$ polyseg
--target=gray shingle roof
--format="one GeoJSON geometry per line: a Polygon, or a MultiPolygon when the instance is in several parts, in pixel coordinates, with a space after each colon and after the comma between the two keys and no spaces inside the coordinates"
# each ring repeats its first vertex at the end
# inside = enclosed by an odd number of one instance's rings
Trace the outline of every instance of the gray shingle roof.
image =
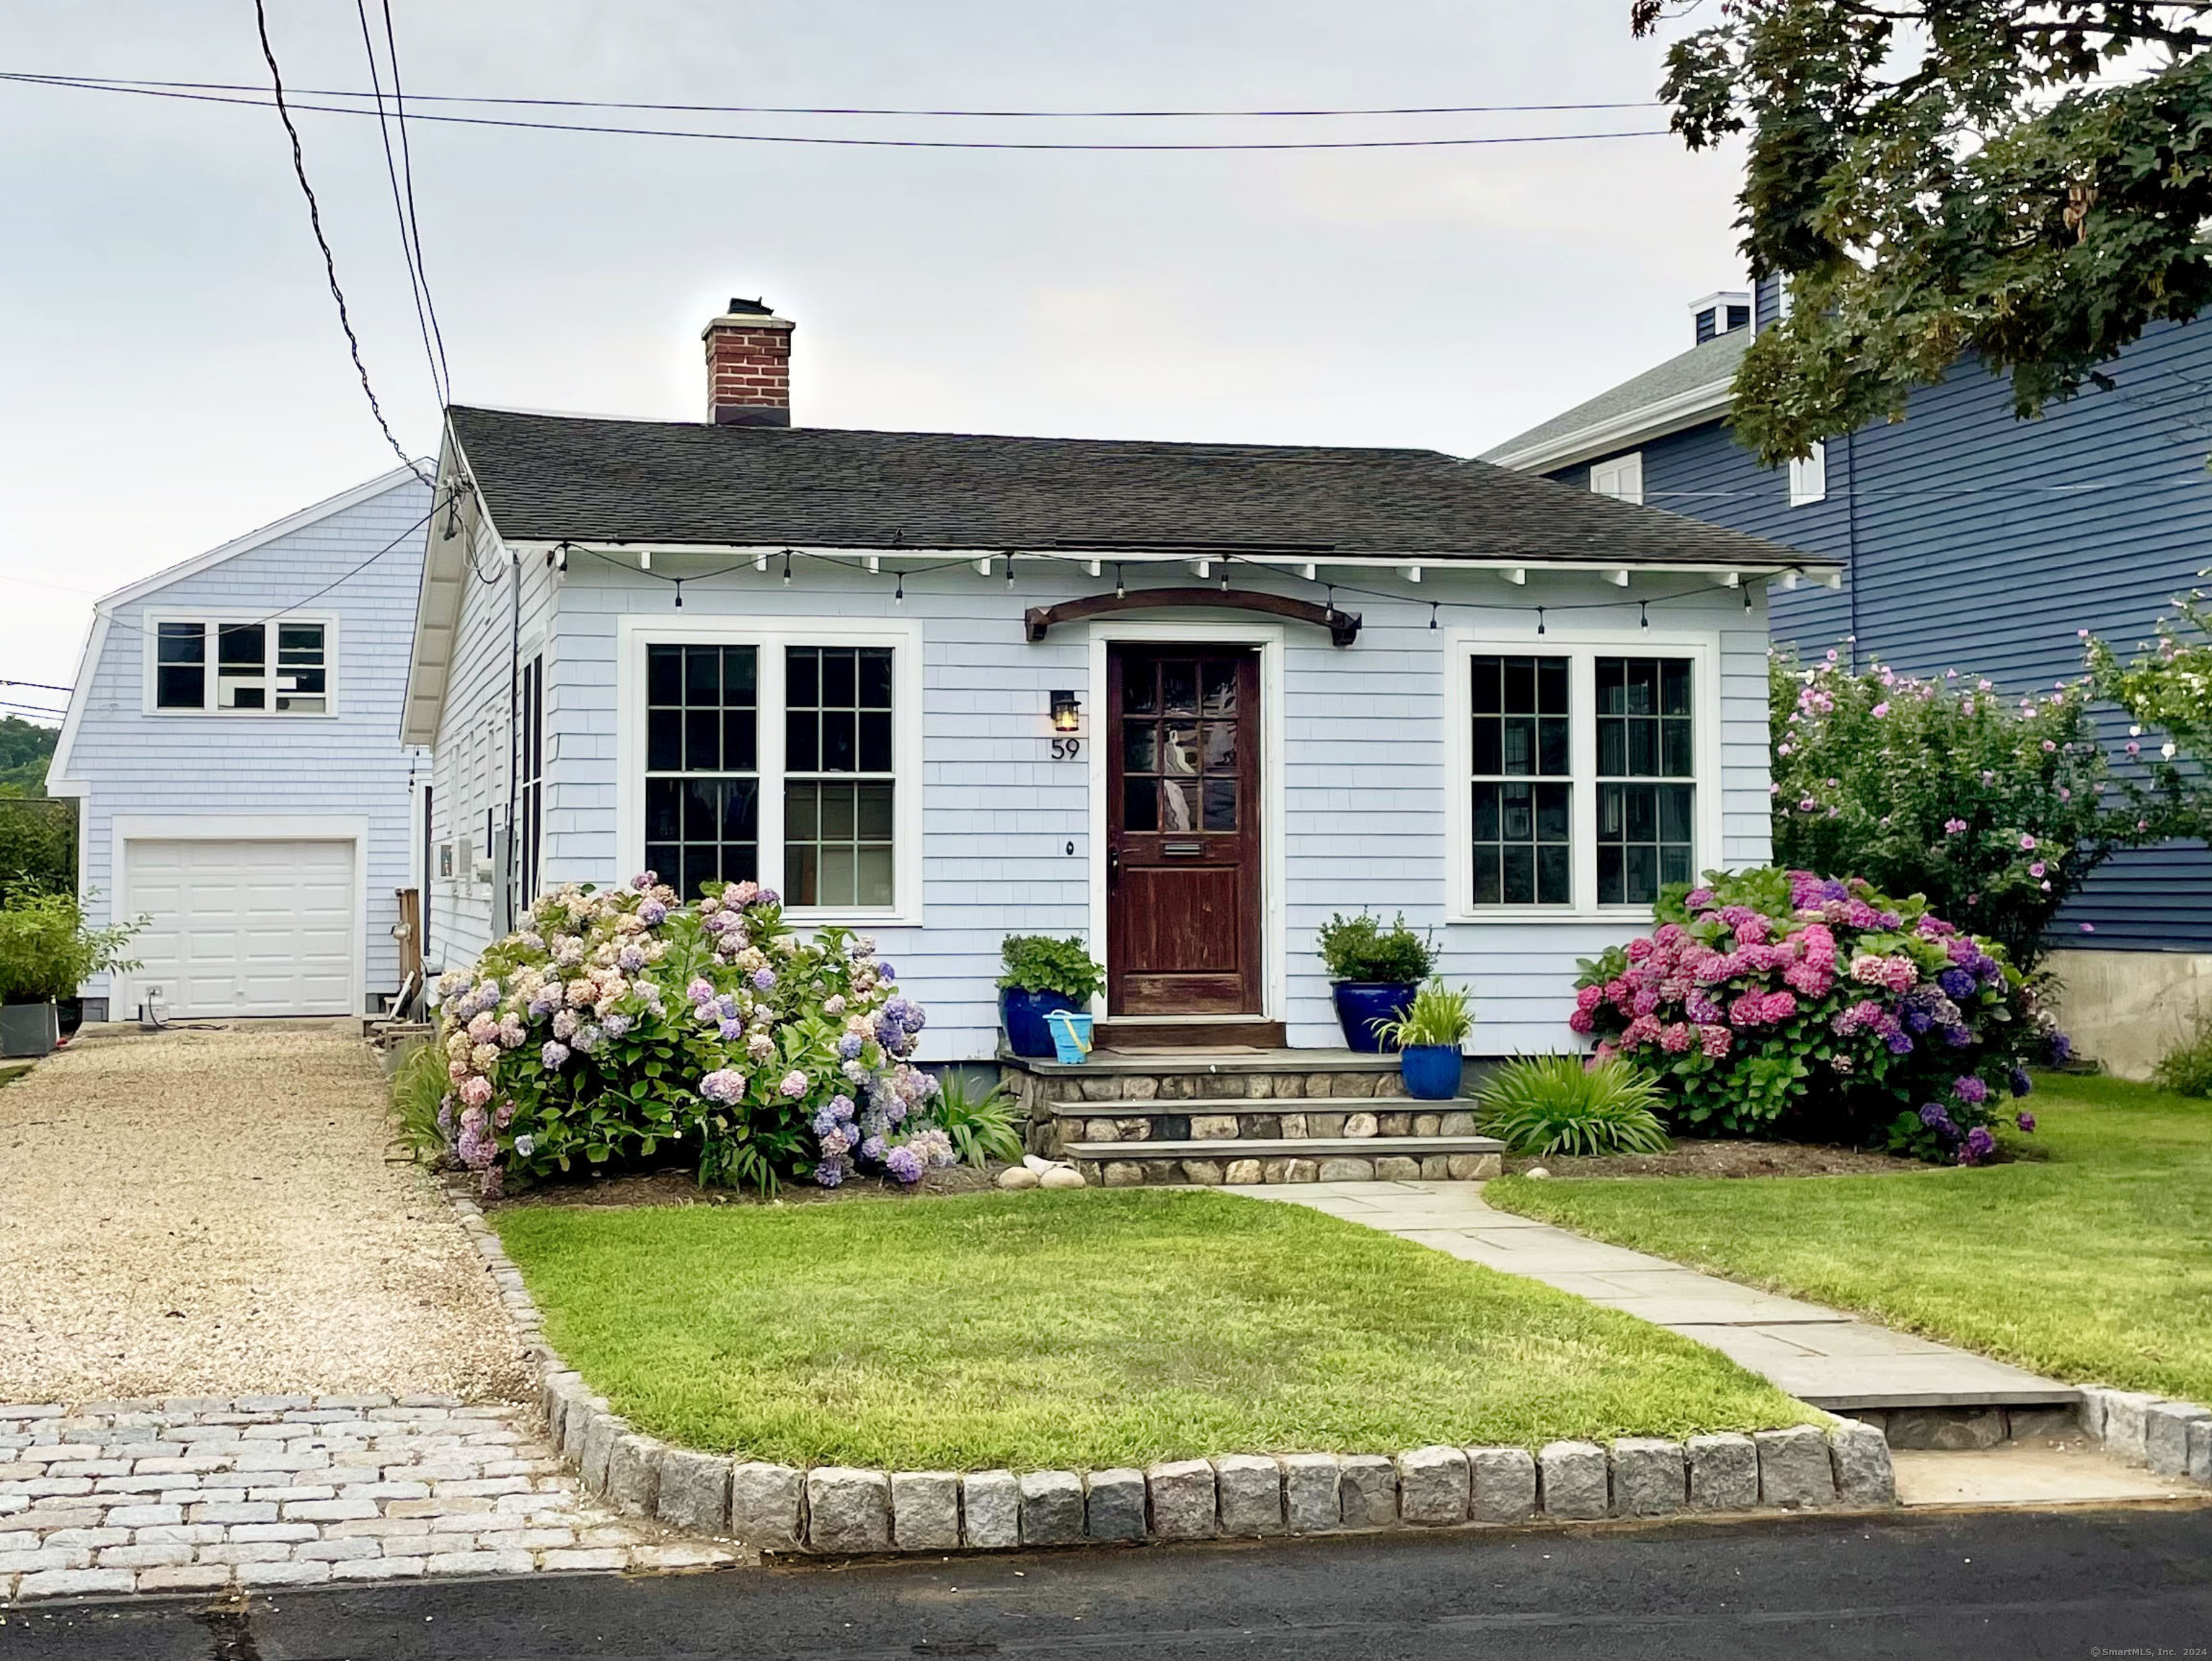
{"type": "Polygon", "coordinates": [[[1773,543],[1435,451],[1111,441],[640,421],[458,408],[448,412],[453,431],[500,534],[509,540],[884,549],[1172,550],[1445,556],[1626,566],[1642,562],[1766,566],[1817,562],[1773,543]]]}
{"type": "Polygon", "coordinates": [[[1639,410],[1730,379],[1753,337],[1753,330],[1744,327],[1719,335],[1486,452],[1486,459],[1516,454],[1629,417],[1639,410]]]}

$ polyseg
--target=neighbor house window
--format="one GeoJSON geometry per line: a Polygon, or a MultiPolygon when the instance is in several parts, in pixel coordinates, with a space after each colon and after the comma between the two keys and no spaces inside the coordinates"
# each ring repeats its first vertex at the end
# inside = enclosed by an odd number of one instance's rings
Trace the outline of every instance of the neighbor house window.
{"type": "Polygon", "coordinates": [[[1597,897],[1600,904],[1646,904],[1656,900],[1662,884],[1690,881],[1693,869],[1694,750],[1691,663],[1680,658],[1599,657],[1595,662],[1598,805],[1597,897]]]}
{"type": "Polygon", "coordinates": [[[544,736],[544,657],[539,654],[521,666],[516,765],[520,840],[516,855],[517,877],[515,914],[520,916],[534,903],[539,891],[543,823],[544,736]]]}
{"type": "Polygon", "coordinates": [[[327,624],[274,618],[251,621],[161,621],[155,627],[155,707],[163,711],[210,711],[220,713],[325,714],[331,711],[327,624]]]}
{"type": "Polygon", "coordinates": [[[1601,907],[1650,906],[1665,883],[1686,882],[1718,857],[1718,827],[1700,813],[1714,802],[1710,736],[1701,736],[1710,647],[1688,641],[1675,650],[1637,630],[1638,656],[1617,636],[1519,649],[1468,639],[1460,645],[1451,676],[1450,718],[1455,725],[1453,905],[1459,914],[1595,913],[1601,907]]]}
{"type": "Polygon", "coordinates": [[[1825,445],[1815,440],[1807,456],[1791,460],[1788,465],[1788,484],[1790,505],[1794,507],[1823,501],[1827,493],[1825,445]]]}
{"type": "Polygon", "coordinates": [[[786,649],[784,830],[784,894],[788,903],[799,906],[887,907],[894,902],[895,781],[892,750],[892,649],[886,647],[791,646],[786,649]]]}
{"type": "Polygon", "coordinates": [[[759,648],[750,646],[653,644],[647,651],[646,858],[647,865],[688,898],[697,896],[707,882],[759,879],[761,786],[758,736],[759,648]]]}
{"type": "Polygon", "coordinates": [[[1592,465],[1589,473],[1589,488],[1594,492],[1639,506],[1644,500],[1643,459],[1640,451],[1592,465]]]}
{"type": "Polygon", "coordinates": [[[1470,660],[1473,897],[1475,905],[1568,905],[1572,900],[1570,660],[1561,656],[1476,656],[1470,660]]]}

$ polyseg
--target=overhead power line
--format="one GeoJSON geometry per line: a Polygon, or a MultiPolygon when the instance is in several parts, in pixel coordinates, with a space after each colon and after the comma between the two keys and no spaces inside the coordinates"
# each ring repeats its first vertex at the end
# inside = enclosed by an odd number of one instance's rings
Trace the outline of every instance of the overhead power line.
{"type": "MultiPolygon", "coordinates": [[[[665,112],[997,119],[1338,118],[1653,109],[1663,106],[1653,100],[1570,102],[1451,106],[1247,108],[1104,108],[1085,109],[893,107],[890,106],[728,105],[673,102],[416,94],[415,102],[501,106],[623,110],[665,112]]],[[[25,71],[19,78],[123,88],[161,88],[222,92],[259,92],[258,86],[239,83],[46,74],[25,71]]],[[[296,96],[368,99],[377,95],[351,88],[295,88],[296,96]]]]}
{"type": "Polygon", "coordinates": [[[36,682],[22,680],[0,678],[0,688],[19,688],[61,693],[66,694],[74,691],[71,686],[36,682]]]}
{"type": "MultiPolygon", "coordinates": [[[[434,343],[430,320],[432,312],[412,224],[410,169],[410,187],[403,197],[399,164],[396,155],[391,125],[385,118],[385,102],[380,67],[368,15],[366,0],[356,0],[356,11],[363,40],[397,227],[418,324],[418,331],[440,408],[452,403],[441,355],[434,343]]],[[[400,130],[404,144],[404,120],[400,130]]]]}
{"type": "MultiPolygon", "coordinates": [[[[1043,152],[1189,153],[1398,150],[1591,142],[1669,136],[1666,127],[1562,133],[1337,140],[1129,142],[938,139],[717,131],[604,123],[546,121],[429,112],[418,109],[405,113],[403,121],[483,128],[662,137],[732,142],[845,148],[1043,152]]],[[[0,71],[0,82],[269,108],[273,100],[246,94],[201,92],[128,84],[97,79],[0,71]]],[[[313,103],[295,98],[274,101],[280,109],[374,118],[374,109],[346,104],[313,103]]]]}
{"type": "Polygon", "coordinates": [[[258,40],[271,77],[272,100],[254,101],[270,105],[277,110],[288,136],[295,174],[307,202],[311,227],[325,265],[327,282],[357,374],[372,414],[392,450],[426,485],[434,482],[396,438],[384,414],[363,361],[360,345],[336,270],[334,256],[322,227],[318,202],[306,172],[301,137],[286,103],[280,69],[269,36],[264,0],[254,0],[258,40]]]}

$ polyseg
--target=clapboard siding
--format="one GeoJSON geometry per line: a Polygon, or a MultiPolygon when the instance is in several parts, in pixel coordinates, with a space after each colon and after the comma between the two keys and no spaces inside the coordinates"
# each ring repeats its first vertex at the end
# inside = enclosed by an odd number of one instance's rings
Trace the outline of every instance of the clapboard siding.
{"type": "MultiPolygon", "coordinates": [[[[84,785],[82,880],[94,920],[108,921],[118,874],[113,870],[113,825],[117,816],[361,816],[368,821],[365,988],[371,997],[398,986],[397,889],[412,885],[409,811],[411,755],[396,738],[423,543],[411,530],[428,510],[429,491],[412,478],[112,608],[97,658],[76,693],[76,725],[67,761],[67,778],[84,785]],[[302,616],[337,620],[333,715],[326,718],[149,715],[145,712],[148,616],[190,616],[195,609],[264,615],[297,604],[302,616]]],[[[96,997],[111,991],[105,976],[85,989],[96,997]]]]}
{"type": "MultiPolygon", "coordinates": [[[[1287,628],[1283,655],[1284,822],[1267,827],[1280,846],[1286,1015],[1297,1045],[1339,1042],[1313,933],[1331,912],[1366,907],[1439,930],[1444,974],[1474,988],[1480,1025],[1474,1047],[1487,1054],[1565,1046],[1575,963],[1633,931],[1626,922],[1447,924],[1443,632],[1431,628],[1429,599],[1494,603],[1510,591],[1515,610],[1454,610],[1449,624],[1535,641],[1528,604],[1601,602],[1632,630],[1640,591],[1665,596],[1654,609],[1670,630],[1711,633],[1722,653],[1722,860],[1751,864],[1766,857],[1764,621],[1723,590],[1679,598],[1682,579],[1644,581],[1626,594],[1588,577],[1531,573],[1528,589],[1509,591],[1496,577],[1428,573],[1421,601],[1358,598],[1366,625],[1355,647],[1338,650],[1316,631],[1287,628]]],[[[922,923],[874,929],[881,949],[932,1015],[922,1053],[934,1060],[981,1058],[994,1051],[1000,942],[1010,932],[1090,935],[1092,810],[1087,766],[1050,760],[1043,718],[1050,689],[1088,684],[1089,648],[1080,628],[1026,643],[1022,610],[1097,590],[1076,567],[1020,568],[1015,585],[963,569],[907,578],[903,606],[893,604],[890,580],[811,565],[792,586],[747,570],[684,585],[683,619],[875,619],[917,621],[923,630],[922,923]]],[[[556,577],[524,561],[524,638],[545,638],[548,752],[544,881],[617,883],[621,755],[617,658],[622,618],[678,615],[665,581],[580,555],[556,577]]],[[[468,815],[481,839],[484,803],[502,821],[511,568],[489,545],[477,563],[506,574],[471,588],[438,749],[440,839],[468,815]]],[[[479,884],[439,882],[433,939],[447,965],[464,963],[488,936],[490,908],[479,884]]],[[[1239,574],[1238,581],[1305,592],[1292,581],[1239,574]]],[[[1216,616],[1194,616],[1189,633],[1203,640],[1216,616]]]]}
{"type": "MultiPolygon", "coordinates": [[[[1857,652],[1917,674],[1956,668],[2023,691],[2081,673],[2080,628],[2099,633],[2124,652],[2150,638],[2152,621],[2198,577],[2212,541],[2212,320],[2155,328],[2109,366],[2115,390],[2091,391],[2029,422],[2013,416],[2008,382],[1970,363],[1913,398],[1905,421],[1875,425],[1827,446],[1828,500],[1792,509],[1783,473],[1759,468],[1717,421],[1644,446],[1647,501],[1846,561],[1846,587],[1835,593],[1807,585],[1773,596],[1774,636],[1811,655],[1856,639],[1857,652]]],[[[2191,842],[2124,854],[2101,870],[2053,927],[2069,948],[2212,950],[2212,853],[2191,842]]],[[[1553,476],[1586,482],[1586,467],[1553,476]]]]}

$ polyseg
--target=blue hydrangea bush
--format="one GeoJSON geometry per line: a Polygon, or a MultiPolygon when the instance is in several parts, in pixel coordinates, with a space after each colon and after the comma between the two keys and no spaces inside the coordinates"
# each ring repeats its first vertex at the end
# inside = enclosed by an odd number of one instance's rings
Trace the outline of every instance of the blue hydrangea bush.
{"type": "MultiPolygon", "coordinates": [[[[1921,896],[1893,900],[1863,881],[1771,869],[1710,874],[1698,888],[1670,887],[1656,908],[1656,931],[1582,964],[1572,1028],[1599,1038],[1598,1055],[1626,1057],[1655,1075],[1668,1094],[1673,1127],[1691,1132],[1887,1144],[1892,1150],[1932,1161],[1978,1165],[1997,1151],[1994,1131],[2008,1098],[2029,1092],[2026,1063],[2064,1057],[2065,1040],[2050,1028],[2031,983],[1996,943],[1963,932],[1930,911],[1921,896]]],[[[2019,1130],[2033,1130],[2032,1113],[2014,1114],[2019,1130]]]]}
{"type": "Polygon", "coordinates": [[[932,1117],[939,1084],[909,1060],[926,1020],[866,937],[833,927],[804,939],[784,921],[776,892],[740,882],[687,904],[648,871],[622,889],[562,885],[536,901],[526,926],[487,949],[472,969],[441,979],[441,1037],[450,1087],[438,1118],[457,1161],[479,1174],[485,1193],[577,1169],[630,1164],[675,1147],[695,1159],[702,1184],[771,1188],[793,1178],[833,1188],[857,1173],[916,1184],[927,1169],[957,1162],[951,1140],[932,1117]]]}

